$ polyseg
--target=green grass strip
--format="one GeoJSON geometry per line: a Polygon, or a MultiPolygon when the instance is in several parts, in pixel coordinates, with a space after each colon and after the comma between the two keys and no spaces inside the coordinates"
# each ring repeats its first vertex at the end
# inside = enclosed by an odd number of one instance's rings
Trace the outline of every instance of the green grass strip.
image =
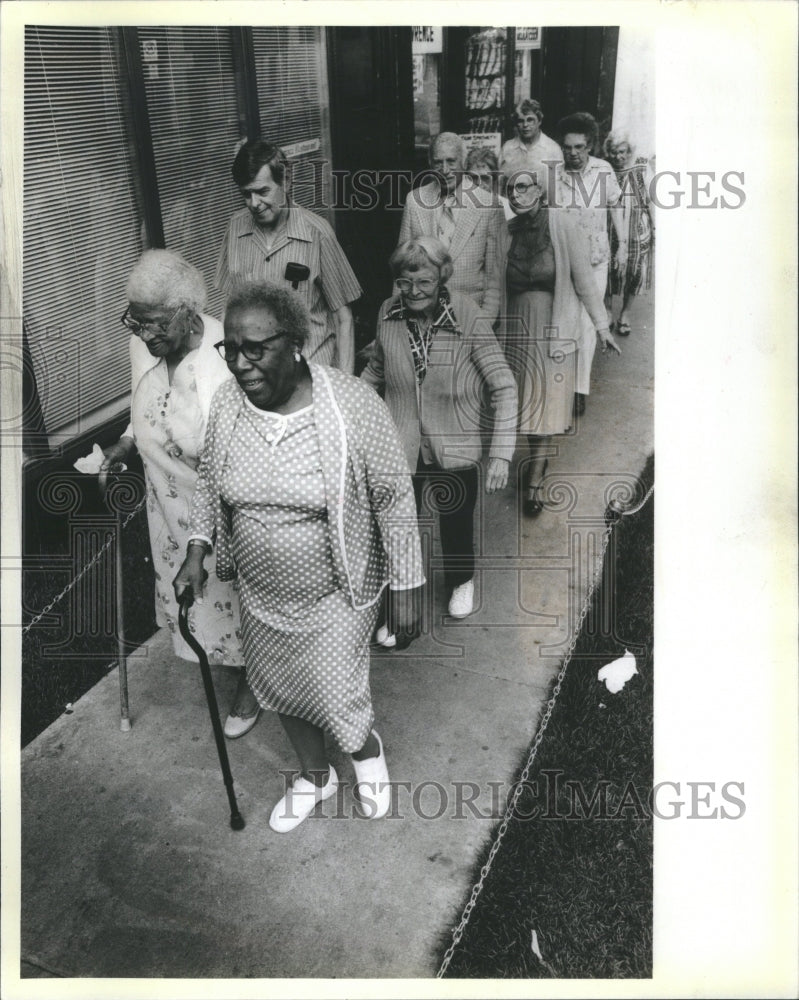
{"type": "MultiPolygon", "coordinates": [[[[637,513],[622,517],[612,531],[602,574],[522,794],[463,932],[442,978],[647,978],[652,971],[652,821],[648,801],[653,779],[653,637],[654,495],[637,513]],[[623,655],[626,648],[635,654],[638,673],[615,695],[596,679],[599,667],[623,655]]],[[[642,496],[654,482],[654,458],[650,458],[641,476],[642,496]]],[[[491,848],[492,837],[475,863],[473,881],[476,885],[491,848]]],[[[439,959],[442,963],[452,940],[451,930],[440,941],[439,959]]],[[[528,748],[515,773],[517,783],[530,756],[528,748]]]]}

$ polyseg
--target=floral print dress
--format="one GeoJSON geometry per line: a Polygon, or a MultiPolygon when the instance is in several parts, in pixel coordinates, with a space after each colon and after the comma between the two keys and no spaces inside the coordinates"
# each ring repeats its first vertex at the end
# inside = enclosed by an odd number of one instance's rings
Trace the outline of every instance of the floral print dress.
{"type": "MultiPolygon", "coordinates": [[[[185,557],[189,531],[189,515],[197,477],[196,471],[205,433],[205,422],[197,393],[196,374],[197,350],[189,353],[176,368],[170,385],[166,363],[163,359],[144,374],[138,383],[132,401],[132,425],[135,441],[143,460],[146,480],[148,522],[155,576],[155,606],[157,625],[170,627],[175,655],[196,663],[196,657],[180,635],[178,627],[178,609],[172,582],[185,557]]],[[[213,662],[235,665],[243,663],[240,647],[238,596],[231,583],[220,581],[217,575],[213,553],[204,562],[209,575],[203,604],[193,604],[189,612],[189,628],[213,662]]]]}

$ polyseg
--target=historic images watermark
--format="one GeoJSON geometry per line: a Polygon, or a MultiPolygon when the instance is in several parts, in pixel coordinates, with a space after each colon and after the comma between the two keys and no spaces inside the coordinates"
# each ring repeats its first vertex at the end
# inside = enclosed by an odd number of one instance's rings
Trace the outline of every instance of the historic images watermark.
{"type": "MultiPolygon", "coordinates": [[[[439,202],[435,185],[424,188],[427,183],[441,179],[431,168],[416,172],[402,170],[362,169],[354,171],[333,169],[327,160],[297,162],[292,165],[290,187],[293,199],[318,211],[349,211],[402,210],[409,191],[415,187],[423,205],[431,209],[439,202]]],[[[646,194],[656,209],[737,210],[746,204],[745,171],[729,170],[722,173],[711,170],[676,171],[662,170],[653,172],[646,180],[646,194]]],[[[600,172],[589,182],[579,173],[569,175],[574,181],[567,202],[558,197],[558,161],[545,161],[546,177],[535,177],[546,193],[550,207],[573,208],[590,205],[595,208],[609,207],[607,195],[608,173],[600,172]]],[[[467,182],[458,185],[452,195],[459,207],[467,206],[485,209],[491,207],[482,189],[467,182]]],[[[639,200],[642,194],[628,176],[621,181],[621,198],[639,200]]],[[[508,176],[515,177],[534,172],[522,167],[508,176]]]]}
{"type": "MultiPolygon", "coordinates": [[[[507,803],[516,798],[513,815],[518,822],[604,820],[608,821],[693,820],[738,820],[746,814],[744,781],[662,781],[648,787],[630,780],[623,786],[603,779],[591,785],[570,778],[560,769],[542,769],[537,778],[520,782],[452,780],[446,784],[431,778],[419,782],[390,780],[391,806],[386,819],[400,820],[412,817],[428,821],[446,820],[500,820],[505,813],[507,803]]],[[[319,818],[342,820],[371,815],[375,809],[375,795],[386,787],[363,782],[356,787],[342,780],[333,806],[315,814],[319,818]],[[344,794],[349,788],[354,795],[344,794]]],[[[286,794],[297,770],[281,770],[286,794]]],[[[292,797],[288,798],[287,815],[291,812],[292,797]]],[[[313,793],[294,792],[296,796],[313,793]]]]}

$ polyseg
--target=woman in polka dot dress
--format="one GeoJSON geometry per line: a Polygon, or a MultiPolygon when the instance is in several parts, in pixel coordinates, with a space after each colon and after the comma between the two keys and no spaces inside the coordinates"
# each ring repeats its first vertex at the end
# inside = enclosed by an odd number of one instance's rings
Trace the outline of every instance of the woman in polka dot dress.
{"type": "Polygon", "coordinates": [[[291,292],[269,282],[242,286],[227,302],[224,340],[217,345],[236,379],[222,386],[213,400],[193,505],[187,556],[174,582],[178,597],[187,587],[196,597],[203,593],[203,558],[214,546],[220,578],[238,577],[242,610],[242,638],[248,681],[260,704],[277,712],[300,761],[301,773],[271,813],[270,826],[281,833],[294,828],[323,800],[334,794],[339,780],[324,750],[326,733],[354,760],[357,796],[364,813],[374,819],[389,811],[390,789],[382,743],[372,727],[374,719],[369,686],[369,640],[375,626],[381,594],[388,584],[391,616],[401,633],[415,635],[419,614],[418,589],[424,582],[412,484],[404,454],[388,410],[373,390],[345,373],[304,361],[300,352],[310,323],[303,303],[291,292]]]}

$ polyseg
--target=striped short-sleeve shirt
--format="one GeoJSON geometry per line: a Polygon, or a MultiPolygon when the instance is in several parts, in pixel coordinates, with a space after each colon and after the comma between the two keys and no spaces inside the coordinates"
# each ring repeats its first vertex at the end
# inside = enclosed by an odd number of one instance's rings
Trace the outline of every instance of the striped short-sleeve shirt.
{"type": "Polygon", "coordinates": [[[216,286],[228,296],[239,282],[266,279],[292,287],[292,283],[285,276],[287,265],[291,263],[306,265],[310,276],[298,284],[297,292],[308,307],[311,317],[311,330],[303,352],[306,358],[329,365],[335,357],[335,326],[332,313],[359,298],[362,292],[350,265],[330,226],[324,219],[296,204],[291,204],[285,220],[274,233],[271,245],[267,242],[266,233],[255,223],[248,209],[244,208],[232,216],[218,262],[216,276],[216,286]]]}

